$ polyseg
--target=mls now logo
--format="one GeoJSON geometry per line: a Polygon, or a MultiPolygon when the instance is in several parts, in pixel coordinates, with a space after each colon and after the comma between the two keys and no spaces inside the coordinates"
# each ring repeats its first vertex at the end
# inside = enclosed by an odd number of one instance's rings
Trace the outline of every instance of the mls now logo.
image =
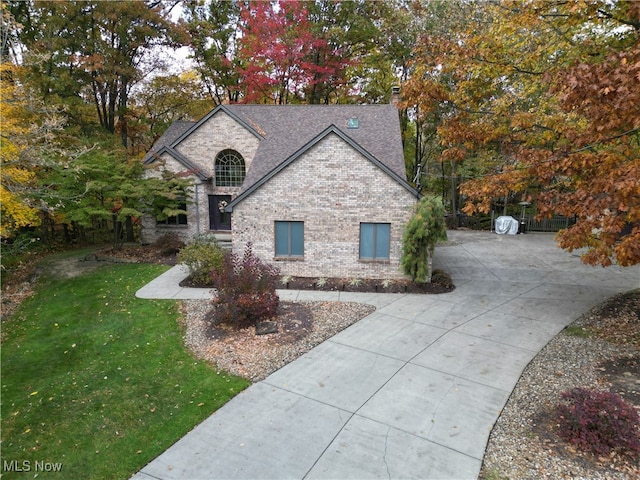
{"type": "Polygon", "coordinates": [[[28,460],[19,461],[15,460],[8,461],[4,460],[3,463],[3,471],[8,472],[29,472],[33,471],[38,472],[61,472],[63,465],[62,463],[58,463],[39,461],[32,462],[28,460]]]}

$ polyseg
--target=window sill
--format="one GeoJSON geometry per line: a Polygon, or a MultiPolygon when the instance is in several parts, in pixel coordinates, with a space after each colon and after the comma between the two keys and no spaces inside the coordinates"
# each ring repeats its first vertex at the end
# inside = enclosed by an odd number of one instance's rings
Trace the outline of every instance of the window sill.
{"type": "Polygon", "coordinates": [[[280,261],[289,261],[300,262],[304,261],[304,257],[290,257],[281,256],[277,257],[274,257],[273,260],[277,262],[280,261]]]}
{"type": "Polygon", "coordinates": [[[374,258],[370,259],[363,259],[362,258],[358,259],[359,264],[360,263],[368,263],[387,264],[391,264],[390,259],[378,259],[374,258]]]}

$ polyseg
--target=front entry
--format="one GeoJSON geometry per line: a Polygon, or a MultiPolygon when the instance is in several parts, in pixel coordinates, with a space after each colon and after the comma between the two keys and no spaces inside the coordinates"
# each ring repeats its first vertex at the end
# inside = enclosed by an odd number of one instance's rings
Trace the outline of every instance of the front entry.
{"type": "Polygon", "coordinates": [[[210,230],[218,231],[223,230],[231,230],[231,214],[227,212],[224,212],[224,207],[230,203],[231,199],[231,195],[209,195],[209,206],[210,230]]]}

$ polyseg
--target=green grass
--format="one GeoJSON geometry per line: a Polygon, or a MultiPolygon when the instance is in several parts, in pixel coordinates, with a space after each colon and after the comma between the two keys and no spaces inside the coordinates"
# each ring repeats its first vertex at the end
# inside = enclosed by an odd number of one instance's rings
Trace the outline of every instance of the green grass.
{"type": "Polygon", "coordinates": [[[503,475],[497,471],[493,469],[489,469],[489,470],[485,472],[484,471],[482,477],[481,475],[481,480],[509,480],[509,477],[503,475]]]}
{"type": "Polygon", "coordinates": [[[248,381],[218,371],[204,362],[196,360],[184,348],[177,302],[135,299],[135,291],[166,269],[156,265],[108,265],[84,276],[68,280],[45,279],[38,285],[35,295],[26,300],[10,321],[3,324],[4,343],[1,352],[2,478],[127,479],[231,398],[248,386],[248,381]],[[36,462],[48,462],[62,465],[61,473],[36,472],[36,462]],[[30,469],[29,475],[15,471],[16,465],[30,469]]]}
{"type": "Polygon", "coordinates": [[[571,324],[564,329],[564,333],[570,336],[581,338],[589,338],[593,336],[593,332],[589,329],[585,327],[576,326],[571,324]]]}

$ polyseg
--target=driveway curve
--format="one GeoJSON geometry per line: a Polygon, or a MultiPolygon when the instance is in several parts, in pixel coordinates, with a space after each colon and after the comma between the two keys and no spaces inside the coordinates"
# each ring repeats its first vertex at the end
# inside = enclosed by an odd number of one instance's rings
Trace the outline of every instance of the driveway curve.
{"type": "MultiPolygon", "coordinates": [[[[167,479],[349,479],[472,479],[478,476],[490,431],[526,365],[546,343],[579,315],[611,295],[640,286],[640,267],[592,267],[582,264],[578,256],[558,249],[551,234],[499,235],[486,232],[450,231],[448,245],[437,248],[433,265],[450,273],[457,287],[453,292],[439,295],[368,294],[336,292],[279,291],[283,300],[331,300],[358,301],[375,305],[378,310],[265,379],[245,390],[135,475],[134,480],[167,479]]],[[[142,298],[201,298],[195,289],[179,289],[170,275],[184,276],[183,271],[175,270],[137,293],[142,298]]]]}

